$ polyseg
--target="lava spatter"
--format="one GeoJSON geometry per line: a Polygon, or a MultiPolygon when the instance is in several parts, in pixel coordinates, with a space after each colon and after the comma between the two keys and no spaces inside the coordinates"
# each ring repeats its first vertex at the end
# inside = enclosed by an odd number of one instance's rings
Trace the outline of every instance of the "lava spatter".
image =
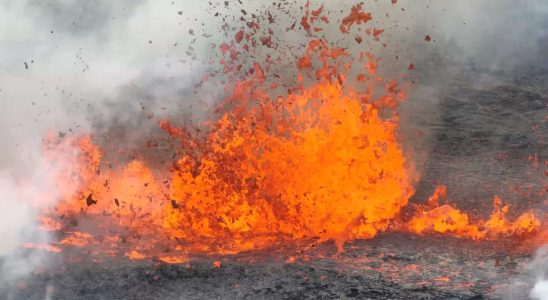
{"type": "MultiPolygon", "coordinates": [[[[276,57],[267,57],[266,61],[255,61],[246,54],[259,48],[279,51],[271,34],[265,37],[258,22],[251,22],[219,46],[221,67],[229,82],[224,88],[227,94],[205,125],[177,126],[179,120],[159,120],[162,134],[177,140],[170,169],[157,169],[138,157],[114,167],[90,135],[46,138],[44,154],[54,164],[70,152],[73,159],[57,168],[56,180],[60,189],[60,198],[55,207],[43,210],[44,224],[68,235],[55,246],[94,247],[122,253],[131,259],[154,258],[167,263],[185,262],[189,253],[235,253],[266,248],[307,238],[334,241],[340,250],[346,241],[372,238],[385,230],[402,230],[419,234],[434,233],[474,239],[494,239],[502,235],[532,233],[542,225],[531,211],[510,222],[505,216],[509,209],[496,197],[492,216],[487,221],[474,221],[465,213],[448,204],[439,204],[439,199],[445,197],[445,188],[439,187],[426,205],[419,205],[409,220],[403,221],[399,214],[415,191],[411,169],[412,161],[404,155],[398,136],[399,120],[397,108],[406,98],[406,89],[395,80],[383,78],[378,71],[379,61],[368,51],[353,53],[313,35],[329,23],[322,7],[311,10],[308,3],[301,24],[309,39],[301,54],[295,60],[290,71],[295,73],[294,86],[282,91],[277,81],[279,74],[271,74],[268,69],[278,61],[276,57]],[[80,226],[69,222],[76,218],[97,220],[87,233],[71,228],[80,226]]],[[[358,4],[339,24],[341,33],[349,33],[353,26],[366,25],[373,17],[358,4]]],[[[370,28],[375,41],[381,37],[382,29],[370,28]]]]}

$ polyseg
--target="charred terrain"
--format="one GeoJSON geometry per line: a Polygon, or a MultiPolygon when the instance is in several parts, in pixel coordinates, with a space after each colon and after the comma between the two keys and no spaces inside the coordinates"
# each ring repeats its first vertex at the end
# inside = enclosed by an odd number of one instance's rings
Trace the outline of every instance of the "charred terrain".
{"type": "MultiPolygon", "coordinates": [[[[288,246],[226,256],[197,256],[182,264],[167,264],[157,261],[136,261],[121,257],[93,257],[78,249],[65,251],[62,258],[53,255],[51,266],[36,271],[31,277],[0,288],[0,294],[3,299],[173,299],[443,299],[526,299],[532,282],[520,282],[526,261],[530,259],[531,249],[527,249],[527,242],[504,239],[478,242],[443,236],[418,236],[401,233],[384,233],[373,239],[346,243],[344,252],[338,254],[335,245],[307,243],[305,249],[288,246]]],[[[486,72],[469,68],[461,73],[440,97],[440,122],[427,124],[434,133],[434,139],[414,201],[425,199],[440,181],[448,186],[450,199],[460,208],[475,212],[490,211],[492,194],[502,192],[513,207],[536,207],[546,210],[542,198],[534,194],[543,188],[541,170],[535,168],[530,155],[536,153],[541,163],[548,156],[545,138],[548,97],[548,69],[528,68],[510,72],[486,72]]]]}

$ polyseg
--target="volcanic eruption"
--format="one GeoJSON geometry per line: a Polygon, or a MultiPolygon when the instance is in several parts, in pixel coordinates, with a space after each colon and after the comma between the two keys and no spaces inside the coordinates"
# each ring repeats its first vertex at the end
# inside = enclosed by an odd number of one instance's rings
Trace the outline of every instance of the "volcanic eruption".
{"type": "MultiPolygon", "coordinates": [[[[194,89],[213,86],[222,92],[215,103],[206,106],[200,118],[186,112],[161,115],[142,109],[153,129],[130,128],[138,137],[137,148],[124,142],[124,137],[86,129],[51,128],[43,139],[39,169],[46,169],[54,190],[25,193],[42,232],[50,232],[50,241],[27,240],[20,247],[21,251],[42,251],[65,259],[66,263],[99,265],[97,272],[115,272],[101,269],[109,261],[146,268],[144,281],[179,280],[204,272],[235,272],[231,264],[252,269],[272,261],[278,266],[306,266],[316,260],[334,261],[340,269],[383,274],[389,279],[367,279],[373,286],[365,292],[352,288],[344,293],[347,297],[388,299],[414,297],[419,294],[405,295],[405,288],[417,293],[417,286],[424,289],[423,296],[437,298],[491,297],[492,287],[476,287],[465,263],[458,265],[459,254],[444,261],[450,274],[419,277],[420,272],[443,273],[430,263],[404,253],[391,253],[403,244],[419,253],[428,253],[417,245],[421,240],[436,244],[470,245],[472,253],[487,253],[490,247],[497,249],[493,263],[477,272],[480,277],[510,260],[530,253],[547,242],[545,203],[538,202],[545,194],[545,186],[534,192],[535,205],[515,205],[504,200],[506,191],[495,192],[487,200],[490,208],[462,205],[450,199],[451,190],[441,178],[426,188],[422,184],[423,176],[416,150],[405,143],[421,143],[422,131],[410,136],[405,131],[404,105],[421,79],[415,73],[421,62],[404,62],[405,68],[391,68],[391,58],[381,49],[390,49],[391,41],[374,12],[368,11],[367,3],[354,3],[340,14],[330,5],[306,1],[296,15],[291,4],[281,1],[268,11],[250,12],[242,4],[240,20],[224,20],[224,39],[211,44],[207,70],[194,89]],[[385,290],[394,280],[402,291],[385,290]],[[290,34],[298,34],[299,42],[288,42],[290,34]],[[211,269],[203,270],[203,262],[212,260],[211,269]],[[434,282],[426,289],[424,280],[434,282]],[[454,287],[445,290],[437,284],[454,287]]],[[[35,191],[34,181],[22,177],[16,187],[23,191],[35,191]]],[[[542,150],[528,161],[536,161],[536,170],[546,167],[542,150]]],[[[269,297],[309,297],[316,294],[278,294],[274,291],[269,297]]],[[[320,266],[325,275],[317,276],[316,281],[338,281],[320,266]]],[[[23,295],[35,279],[30,278],[14,294],[23,295]]],[[[37,271],[47,277],[48,272],[79,272],[69,269],[37,271]]],[[[426,32],[423,43],[433,43],[436,39],[426,32]]],[[[113,298],[136,297],[140,295],[118,294],[113,298]]],[[[546,110],[546,96],[542,96],[541,110],[546,110]]],[[[239,298],[242,294],[228,294],[220,297],[239,298]]],[[[57,286],[49,292],[55,298],[57,286]]],[[[209,297],[198,293],[194,297],[209,297]]]]}

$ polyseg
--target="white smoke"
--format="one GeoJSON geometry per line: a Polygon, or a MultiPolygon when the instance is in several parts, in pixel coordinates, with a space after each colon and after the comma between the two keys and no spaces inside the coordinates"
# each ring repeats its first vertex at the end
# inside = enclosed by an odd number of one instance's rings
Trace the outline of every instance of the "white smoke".
{"type": "Polygon", "coordinates": [[[42,231],[36,230],[37,226],[33,209],[29,200],[29,194],[23,193],[24,189],[8,178],[11,177],[3,173],[0,179],[0,210],[2,213],[2,218],[0,218],[0,236],[2,236],[2,241],[0,247],[0,281],[10,282],[26,275],[38,266],[43,264],[43,253],[40,251],[27,250],[22,248],[22,244],[27,241],[31,241],[34,243],[46,243],[50,240],[48,234],[42,231]]]}
{"type": "Polygon", "coordinates": [[[67,166],[76,164],[77,152],[68,147],[64,149],[63,156],[54,161],[48,161],[42,157],[41,148],[27,149],[21,157],[17,157],[17,161],[12,163],[10,167],[18,167],[13,170],[8,169],[0,171],[0,211],[3,215],[0,219],[0,235],[2,239],[0,246],[0,282],[11,282],[25,276],[38,267],[48,266],[43,259],[49,256],[46,251],[40,249],[40,247],[47,246],[52,240],[50,233],[40,228],[38,216],[42,210],[52,207],[57,199],[66,193],[74,193],[78,187],[72,186],[60,186],[56,180],[56,175],[67,166]]]}
{"type": "MultiPolygon", "coordinates": [[[[92,132],[96,122],[115,119],[123,123],[134,124],[142,102],[162,101],[150,109],[160,116],[179,106],[190,93],[190,89],[202,76],[200,62],[185,64],[181,60],[190,60],[184,52],[190,43],[189,29],[194,29],[198,35],[208,28],[199,24],[205,20],[207,4],[198,1],[190,5],[185,1],[175,4],[152,1],[91,1],[84,3],[72,0],[56,1],[18,1],[0,0],[0,101],[0,201],[0,290],[27,275],[37,268],[47,266],[50,256],[45,250],[23,248],[24,243],[47,244],[53,240],[50,234],[40,229],[37,219],[38,210],[33,202],[38,198],[51,201],[40,205],[52,205],[59,195],[57,184],[52,176],[55,172],[42,155],[42,144],[47,132],[79,133],[92,132]]],[[[71,163],[72,153],[68,153],[54,164],[58,167],[71,163]]],[[[205,53],[210,45],[198,40],[194,46],[198,53],[205,53]]],[[[142,126],[139,132],[146,130],[142,126]]]]}
{"type": "Polygon", "coordinates": [[[548,279],[543,279],[545,280],[538,281],[533,288],[530,294],[530,297],[537,300],[548,300],[548,279]]]}
{"type": "Polygon", "coordinates": [[[535,257],[531,263],[532,272],[536,279],[537,280],[531,291],[529,295],[532,299],[539,300],[548,300],[548,245],[546,247],[539,249],[535,257]]]}
{"type": "Polygon", "coordinates": [[[0,236],[2,236],[2,242],[0,245],[0,256],[6,255],[13,252],[20,246],[21,236],[26,228],[26,225],[31,222],[32,218],[28,204],[22,201],[19,196],[15,194],[17,190],[13,182],[6,181],[6,175],[2,175],[0,181],[0,212],[10,212],[0,219],[0,236]]]}
{"type": "Polygon", "coordinates": [[[518,264],[516,271],[518,271],[518,275],[510,279],[508,286],[498,291],[501,298],[509,300],[529,298],[535,300],[544,300],[548,299],[548,245],[545,245],[537,250],[531,258],[518,264]]]}

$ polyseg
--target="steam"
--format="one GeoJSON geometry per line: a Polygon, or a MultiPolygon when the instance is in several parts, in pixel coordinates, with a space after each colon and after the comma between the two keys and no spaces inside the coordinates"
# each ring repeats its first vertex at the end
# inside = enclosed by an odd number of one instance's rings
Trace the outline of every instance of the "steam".
{"type": "MultiPolygon", "coordinates": [[[[523,5],[511,0],[465,1],[444,1],[421,1],[419,5],[415,2],[401,1],[407,13],[413,17],[416,37],[431,36],[435,51],[455,62],[474,64],[479,67],[495,69],[519,67],[521,65],[532,65],[545,66],[546,53],[544,50],[548,42],[548,5],[547,1],[537,0],[529,1],[523,5]]],[[[431,55],[431,50],[425,54],[431,55]]]]}
{"type": "Polygon", "coordinates": [[[533,273],[537,280],[534,286],[529,295],[532,299],[543,300],[548,300],[548,246],[546,246],[540,249],[539,249],[535,257],[531,263],[533,269],[533,273]]]}
{"type": "MultiPolygon", "coordinates": [[[[44,159],[40,151],[40,145],[35,148],[23,148],[23,155],[8,166],[16,169],[7,169],[0,171],[0,209],[2,216],[0,223],[0,233],[2,237],[2,242],[0,246],[0,282],[12,282],[24,277],[37,268],[43,268],[48,266],[45,260],[50,254],[40,248],[51,242],[52,238],[48,232],[40,228],[38,217],[40,211],[52,207],[57,199],[65,193],[75,193],[76,187],[67,186],[59,187],[53,175],[75,163],[76,152],[69,149],[53,164],[44,159]]],[[[30,141],[27,145],[31,145],[30,141]]]]}
{"type": "Polygon", "coordinates": [[[2,236],[2,242],[0,246],[0,257],[5,257],[0,263],[0,279],[5,280],[9,280],[17,278],[26,274],[35,267],[40,259],[37,255],[32,254],[25,258],[18,255],[23,239],[29,234],[29,225],[34,224],[33,220],[32,211],[28,205],[17,193],[17,189],[12,182],[6,181],[6,175],[2,174],[0,181],[0,211],[10,213],[4,213],[0,222],[0,236],[2,236]]]}
{"type": "Polygon", "coordinates": [[[527,296],[531,299],[538,300],[544,300],[548,299],[548,245],[544,245],[543,247],[539,248],[530,260],[519,265],[520,273],[517,277],[513,279],[507,289],[503,290],[501,294],[503,299],[521,299],[527,296]]]}
{"type": "Polygon", "coordinates": [[[539,300],[547,300],[548,298],[548,279],[543,279],[545,280],[540,280],[536,283],[531,292],[530,295],[531,298],[539,300]]]}
{"type": "MultiPolygon", "coordinates": [[[[0,292],[37,269],[47,267],[52,255],[43,250],[23,248],[24,243],[47,244],[54,238],[48,233],[40,229],[37,217],[39,209],[53,205],[59,194],[59,188],[52,177],[56,168],[69,164],[74,157],[70,152],[53,166],[42,157],[42,142],[47,133],[63,135],[93,132],[101,134],[106,124],[116,121],[127,127],[126,132],[136,132],[143,135],[153,127],[152,121],[143,125],[143,105],[151,109],[147,111],[161,116],[188,106],[196,96],[190,90],[202,76],[201,65],[195,62],[185,64],[180,61],[187,58],[183,48],[188,45],[188,30],[193,27],[198,32],[197,16],[201,21],[206,13],[202,4],[159,4],[155,1],[92,1],[86,4],[75,1],[29,1],[0,1],[0,57],[2,62],[0,69],[0,129],[0,237],[0,292]],[[177,14],[184,9],[184,15],[177,14]]],[[[128,136],[129,143],[137,138],[128,136]]]]}
{"type": "Polygon", "coordinates": [[[20,233],[25,229],[25,224],[31,223],[31,216],[29,213],[29,208],[23,203],[14,200],[17,196],[10,194],[17,189],[11,185],[14,183],[2,181],[0,184],[0,190],[3,197],[0,200],[0,211],[8,211],[12,212],[0,221],[0,234],[4,240],[0,248],[0,255],[5,255],[10,253],[19,247],[20,247],[19,238],[20,233]]]}
{"type": "MultiPolygon", "coordinates": [[[[50,238],[48,234],[37,229],[34,211],[29,200],[33,197],[33,192],[26,189],[15,182],[8,173],[4,171],[0,173],[0,211],[2,211],[2,217],[0,223],[0,236],[2,236],[2,242],[0,246],[0,282],[11,282],[25,276],[34,269],[39,266],[44,266],[43,261],[45,253],[38,251],[22,249],[22,244],[29,241],[36,243],[48,243],[50,238]]],[[[43,186],[37,183],[36,187],[43,186]]]]}

